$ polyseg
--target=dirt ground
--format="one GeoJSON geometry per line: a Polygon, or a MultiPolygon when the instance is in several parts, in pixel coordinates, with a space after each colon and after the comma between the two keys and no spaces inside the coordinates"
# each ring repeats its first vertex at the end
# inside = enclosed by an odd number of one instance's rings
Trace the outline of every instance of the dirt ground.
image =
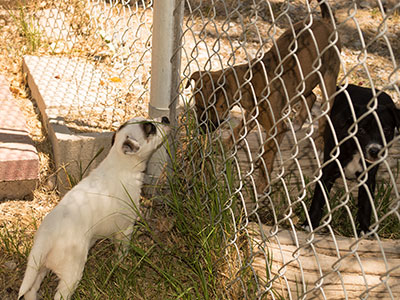
{"type": "MultiPolygon", "coordinates": [[[[11,8],[14,13],[18,12],[17,7],[9,7],[11,1],[0,1],[0,73],[6,76],[10,84],[10,90],[27,121],[27,127],[38,151],[40,162],[40,172],[38,185],[30,200],[22,199],[8,199],[0,202],[0,231],[15,233],[20,229],[29,244],[31,242],[32,234],[42,218],[59,200],[59,196],[55,186],[54,175],[57,171],[53,165],[51,145],[45,132],[40,114],[35,102],[31,97],[22,73],[22,56],[31,51],[27,47],[26,38],[21,32],[17,23],[6,7],[11,8]]],[[[393,69],[393,59],[399,64],[400,52],[400,15],[396,13],[384,20],[377,7],[364,3],[366,8],[355,11],[349,10],[349,1],[329,1],[335,6],[343,47],[342,54],[343,66],[349,73],[348,78],[353,83],[369,86],[368,75],[378,87],[385,87],[399,76],[399,69],[393,69]],[[368,54],[364,55],[360,50],[363,46],[358,33],[361,32],[367,45],[368,54]],[[386,30],[386,36],[377,36],[377,30],[386,30]],[[348,17],[349,11],[355,14],[355,18],[348,17]],[[363,61],[362,65],[356,64],[363,61]],[[393,56],[388,55],[392,52],[393,56]]],[[[1,291],[8,290],[14,292],[18,290],[21,278],[14,278],[12,274],[18,267],[19,258],[9,257],[1,253],[0,246],[0,281],[7,284],[0,283],[0,298],[5,300],[8,296],[1,291]]],[[[296,21],[305,13],[304,1],[291,1],[292,5],[288,14],[296,21]]],[[[261,15],[259,30],[264,33],[268,30],[269,18],[261,15]]],[[[221,55],[229,56],[230,44],[226,41],[222,41],[221,55]]],[[[249,39],[248,44],[255,53],[258,46],[257,41],[249,39]]],[[[391,88],[388,92],[398,101],[398,94],[391,88]]],[[[238,53],[238,61],[246,59],[244,53],[238,53]]],[[[281,33],[285,28],[286,21],[282,20],[281,33]]],[[[216,23],[222,26],[223,20],[216,19],[216,23]]],[[[47,54],[38,49],[34,54],[47,54]]],[[[201,63],[206,61],[207,57],[203,57],[201,63]]],[[[201,27],[200,23],[193,28],[201,27]]],[[[342,71],[341,78],[346,74],[342,71]]]]}
{"type": "Polygon", "coordinates": [[[20,199],[11,199],[0,201],[0,227],[10,224],[20,223],[23,227],[32,223],[32,218],[40,219],[58,200],[57,192],[54,190],[55,184],[53,175],[55,171],[52,161],[52,151],[50,143],[47,138],[37,106],[31,97],[22,73],[22,59],[25,43],[24,39],[20,34],[17,27],[5,6],[4,2],[9,2],[5,1],[0,4],[0,38],[2,41],[0,48],[0,73],[6,77],[10,84],[10,89],[18,106],[25,117],[28,131],[38,151],[40,166],[39,183],[30,200],[20,199]]]}

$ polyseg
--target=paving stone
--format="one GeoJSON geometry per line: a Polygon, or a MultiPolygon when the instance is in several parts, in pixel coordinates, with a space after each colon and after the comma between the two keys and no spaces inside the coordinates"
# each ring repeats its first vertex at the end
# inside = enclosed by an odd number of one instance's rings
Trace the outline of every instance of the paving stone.
{"type": "Polygon", "coordinates": [[[63,57],[47,57],[25,56],[23,60],[23,69],[27,76],[27,81],[33,97],[36,101],[44,121],[45,126],[52,144],[56,168],[60,170],[57,174],[57,182],[59,191],[63,194],[71,187],[71,178],[78,179],[82,176],[81,169],[91,163],[89,170],[97,166],[107,154],[111,144],[112,132],[73,132],[65,124],[64,117],[73,109],[80,109],[98,107],[105,103],[106,96],[100,92],[101,80],[101,74],[93,64],[79,59],[63,57]],[[92,160],[101,148],[105,149],[96,159],[92,160]]]}
{"type": "Polygon", "coordinates": [[[9,90],[9,85],[5,77],[0,75],[0,104],[1,108],[0,113],[0,199],[9,198],[20,198],[30,194],[35,187],[38,179],[39,163],[37,151],[31,138],[29,137],[24,116],[16,104],[14,99],[9,90]]]}

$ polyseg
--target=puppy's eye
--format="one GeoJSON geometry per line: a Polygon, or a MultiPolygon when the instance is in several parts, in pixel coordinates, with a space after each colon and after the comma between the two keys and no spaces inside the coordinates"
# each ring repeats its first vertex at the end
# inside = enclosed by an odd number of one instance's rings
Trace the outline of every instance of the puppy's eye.
{"type": "Polygon", "coordinates": [[[357,131],[358,135],[365,135],[366,133],[365,129],[361,127],[358,127],[358,133],[357,131]]]}
{"type": "Polygon", "coordinates": [[[384,128],[384,131],[383,129],[385,136],[393,134],[392,133],[392,129],[390,128],[384,128]]]}
{"type": "Polygon", "coordinates": [[[146,137],[150,137],[148,136],[155,134],[157,130],[155,125],[151,122],[143,122],[142,125],[142,127],[146,137]]]}

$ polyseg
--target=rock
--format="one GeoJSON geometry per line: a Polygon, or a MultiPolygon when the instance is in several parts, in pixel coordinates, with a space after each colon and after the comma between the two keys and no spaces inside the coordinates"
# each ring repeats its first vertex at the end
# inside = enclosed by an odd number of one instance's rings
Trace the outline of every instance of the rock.
{"type": "Polygon", "coordinates": [[[5,262],[4,262],[3,266],[8,269],[11,270],[15,270],[17,266],[17,264],[13,261],[7,261],[5,262]]]}
{"type": "Polygon", "coordinates": [[[367,9],[372,9],[371,3],[370,3],[367,1],[363,1],[359,3],[360,8],[367,9]]]}

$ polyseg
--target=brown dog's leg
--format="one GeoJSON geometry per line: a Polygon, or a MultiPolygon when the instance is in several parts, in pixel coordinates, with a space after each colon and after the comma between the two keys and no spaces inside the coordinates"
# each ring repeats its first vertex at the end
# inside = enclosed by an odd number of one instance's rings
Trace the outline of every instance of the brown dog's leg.
{"type": "MultiPolygon", "coordinates": [[[[270,140],[265,143],[264,148],[264,152],[262,156],[263,162],[260,163],[261,173],[258,181],[257,182],[257,188],[259,193],[263,193],[270,180],[270,176],[272,172],[275,159],[276,153],[278,153],[278,148],[282,141],[287,131],[287,125],[281,120],[277,127],[277,132],[275,138],[270,140]]],[[[302,104],[301,109],[297,118],[298,123],[301,127],[307,118],[312,107],[316,100],[316,96],[313,92],[306,97],[302,104]]],[[[264,128],[271,128],[271,121],[268,117],[269,122],[265,123],[266,117],[260,119],[265,121],[263,124],[264,128]]]]}
{"type": "Polygon", "coordinates": [[[273,139],[268,140],[264,145],[264,152],[261,159],[260,164],[260,176],[256,182],[257,188],[257,192],[261,194],[265,189],[270,182],[270,176],[272,172],[276,154],[278,152],[278,148],[282,141],[287,129],[286,125],[281,121],[277,126],[277,132],[273,139]]]}
{"type": "Polygon", "coordinates": [[[259,159],[257,163],[260,170],[260,176],[257,178],[256,183],[257,193],[262,194],[270,182],[270,176],[273,170],[273,166],[278,148],[282,141],[287,129],[286,123],[282,120],[275,124],[275,120],[278,120],[279,115],[283,107],[277,107],[275,112],[276,116],[273,118],[269,109],[264,107],[263,107],[257,119],[266,131],[266,140],[263,144],[262,153],[260,153],[261,157],[259,159]],[[272,129],[275,127],[277,129],[272,129]]]}
{"type": "MultiPolygon", "coordinates": [[[[324,146],[324,142],[323,138],[326,126],[327,120],[326,122],[326,118],[329,114],[330,110],[332,107],[334,100],[334,95],[336,91],[336,85],[337,75],[339,70],[336,71],[328,72],[327,71],[324,75],[324,80],[326,91],[326,92],[328,99],[324,96],[323,92],[324,103],[328,104],[328,100],[329,102],[329,108],[327,111],[327,115],[322,117],[319,121],[318,135],[315,140],[315,143],[318,150],[322,152],[324,146]]],[[[323,88],[321,83],[320,86],[321,91],[323,91],[323,88]]]]}
{"type": "Polygon", "coordinates": [[[224,142],[225,145],[228,150],[231,149],[234,144],[238,141],[243,128],[246,126],[246,130],[250,131],[254,128],[255,124],[255,122],[254,118],[249,122],[250,117],[250,113],[246,111],[245,116],[233,130],[233,132],[224,142]]]}
{"type": "Polygon", "coordinates": [[[315,94],[311,92],[311,93],[309,96],[305,97],[305,100],[302,100],[301,109],[299,113],[296,118],[296,129],[301,129],[301,128],[309,115],[310,112],[311,114],[311,110],[316,100],[316,96],[315,94]]]}

